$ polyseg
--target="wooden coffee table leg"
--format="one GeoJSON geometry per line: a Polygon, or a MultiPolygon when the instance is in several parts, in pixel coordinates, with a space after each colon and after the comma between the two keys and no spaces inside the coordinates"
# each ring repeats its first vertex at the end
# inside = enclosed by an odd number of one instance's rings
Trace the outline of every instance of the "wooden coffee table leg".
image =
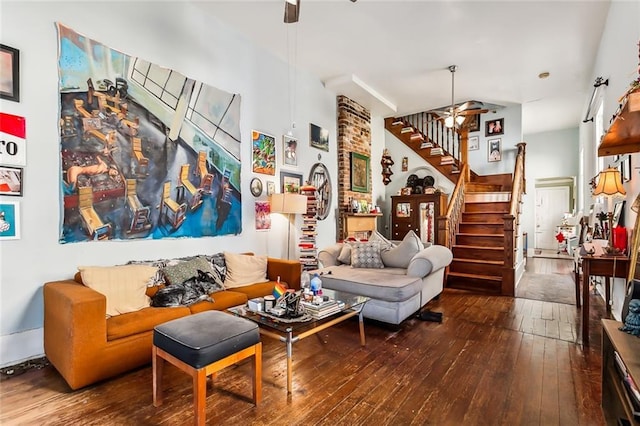
{"type": "Polygon", "coordinates": [[[364,346],[366,345],[364,328],[363,315],[362,309],[359,314],[359,321],[360,339],[361,345],[364,346]]]}
{"type": "Polygon", "coordinates": [[[293,340],[292,331],[290,330],[287,334],[286,342],[287,360],[287,393],[290,394],[292,393],[292,350],[293,340]]]}

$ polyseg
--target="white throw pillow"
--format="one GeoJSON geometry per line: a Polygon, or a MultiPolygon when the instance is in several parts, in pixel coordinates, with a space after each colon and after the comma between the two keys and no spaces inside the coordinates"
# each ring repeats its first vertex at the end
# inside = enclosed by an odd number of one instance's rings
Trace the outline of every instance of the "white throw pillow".
{"type": "Polygon", "coordinates": [[[227,269],[227,273],[224,283],[226,289],[240,287],[252,284],[265,282],[269,281],[266,275],[267,271],[267,256],[242,255],[228,252],[224,252],[225,261],[227,269]]]}
{"type": "Polygon", "coordinates": [[[384,250],[389,249],[395,247],[395,245],[389,240],[376,230],[374,230],[369,238],[369,241],[378,241],[380,244],[381,250],[384,250]]]}
{"type": "Polygon", "coordinates": [[[340,263],[350,265],[351,263],[351,243],[347,242],[345,242],[337,258],[337,259],[340,263]]]}
{"type": "Polygon", "coordinates": [[[106,313],[108,317],[135,311],[148,307],[151,303],[145,293],[148,285],[157,272],[157,268],[145,265],[124,265],[120,266],[103,267],[95,266],[78,266],[84,285],[106,296],[106,313]]]}
{"type": "Polygon", "coordinates": [[[381,255],[383,263],[387,267],[407,268],[412,258],[425,247],[424,246],[414,231],[409,231],[398,246],[386,250],[382,250],[381,255]]]}

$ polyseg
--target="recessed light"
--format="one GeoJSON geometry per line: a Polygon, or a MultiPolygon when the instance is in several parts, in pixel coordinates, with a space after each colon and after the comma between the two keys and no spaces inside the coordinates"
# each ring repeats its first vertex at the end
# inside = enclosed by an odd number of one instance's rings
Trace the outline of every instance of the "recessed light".
{"type": "Polygon", "coordinates": [[[541,72],[538,76],[538,78],[543,79],[545,79],[549,77],[550,75],[550,73],[548,72],[541,72]]]}

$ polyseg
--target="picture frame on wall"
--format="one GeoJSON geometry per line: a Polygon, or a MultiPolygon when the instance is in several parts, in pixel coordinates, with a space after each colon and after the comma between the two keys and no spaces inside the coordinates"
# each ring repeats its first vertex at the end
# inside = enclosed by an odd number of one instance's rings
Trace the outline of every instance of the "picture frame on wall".
{"type": "Polygon", "coordinates": [[[266,195],[269,196],[270,196],[275,193],[275,182],[273,181],[267,181],[266,184],[266,195]]]}
{"type": "Polygon", "coordinates": [[[0,202],[0,240],[11,240],[20,239],[20,206],[19,202],[0,202]]]}
{"type": "Polygon", "coordinates": [[[283,135],[283,164],[290,166],[297,166],[297,149],[298,143],[297,139],[287,135],[283,135]]]}
{"type": "Polygon", "coordinates": [[[504,134],[504,118],[494,119],[496,120],[485,121],[485,135],[486,137],[504,134]]]}
{"type": "Polygon", "coordinates": [[[466,125],[468,132],[476,132],[480,130],[480,114],[473,114],[465,117],[466,125]]]}
{"type": "Polygon", "coordinates": [[[351,190],[355,192],[361,192],[365,193],[369,192],[370,157],[356,152],[351,152],[350,172],[351,182],[351,190]]]}
{"type": "Polygon", "coordinates": [[[251,179],[250,186],[250,190],[251,194],[255,197],[258,197],[262,195],[263,189],[263,184],[262,182],[259,178],[255,177],[251,179]]]}
{"type": "Polygon", "coordinates": [[[0,196],[23,196],[23,173],[24,169],[16,167],[0,166],[0,196]]]}
{"type": "Polygon", "coordinates": [[[314,124],[310,123],[310,146],[329,152],[329,131],[314,124]]]}
{"type": "Polygon", "coordinates": [[[490,139],[487,141],[488,149],[488,162],[496,162],[501,161],[502,154],[501,147],[501,141],[500,137],[495,139],[490,139]]]}
{"type": "Polygon", "coordinates": [[[0,43],[0,98],[16,102],[20,102],[20,73],[19,50],[0,43]]]}
{"type": "Polygon", "coordinates": [[[470,151],[475,150],[479,150],[479,136],[468,137],[468,150],[470,151]]]}
{"type": "Polygon", "coordinates": [[[275,175],[276,165],[276,140],[274,136],[258,131],[252,129],[252,171],[255,173],[271,175],[275,175]]]}
{"type": "Polygon", "coordinates": [[[283,171],[280,172],[281,188],[282,193],[299,193],[301,187],[303,183],[303,176],[300,174],[283,171]]]}

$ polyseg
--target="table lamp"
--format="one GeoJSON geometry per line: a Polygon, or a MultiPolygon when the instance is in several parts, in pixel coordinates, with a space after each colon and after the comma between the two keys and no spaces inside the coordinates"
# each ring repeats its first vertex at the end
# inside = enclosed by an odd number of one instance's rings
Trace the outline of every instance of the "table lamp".
{"type": "Polygon", "coordinates": [[[605,195],[608,199],[608,215],[607,213],[609,227],[608,244],[608,251],[611,255],[616,252],[613,246],[613,221],[612,200],[614,197],[625,196],[626,192],[622,185],[620,174],[619,170],[610,167],[599,173],[597,185],[593,193],[594,196],[605,195]]]}
{"type": "Polygon", "coordinates": [[[290,248],[291,214],[301,214],[307,212],[307,196],[294,193],[277,193],[271,195],[270,199],[271,209],[271,213],[281,213],[287,215],[288,225],[287,252],[287,258],[290,259],[290,248]]]}

